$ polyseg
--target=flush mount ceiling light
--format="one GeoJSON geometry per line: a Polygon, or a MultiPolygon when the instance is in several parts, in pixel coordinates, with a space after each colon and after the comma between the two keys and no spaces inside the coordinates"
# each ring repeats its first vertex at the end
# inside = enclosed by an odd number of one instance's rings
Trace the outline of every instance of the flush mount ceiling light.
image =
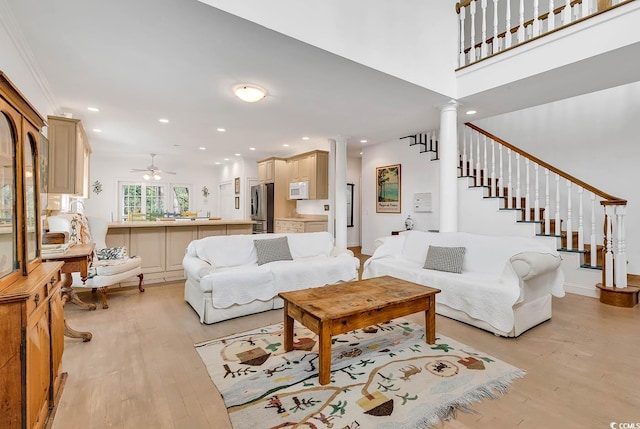
{"type": "Polygon", "coordinates": [[[92,106],[88,107],[87,106],[87,110],[94,112],[99,112],[99,108],[95,107],[90,107],[92,106]]]}
{"type": "Polygon", "coordinates": [[[477,113],[477,111],[475,110],[470,110],[465,113],[468,115],[472,115],[477,113]]]}
{"type": "Polygon", "coordinates": [[[262,88],[256,85],[242,84],[243,85],[238,85],[233,88],[234,94],[243,101],[251,103],[259,101],[263,99],[266,95],[266,91],[262,88]]]}

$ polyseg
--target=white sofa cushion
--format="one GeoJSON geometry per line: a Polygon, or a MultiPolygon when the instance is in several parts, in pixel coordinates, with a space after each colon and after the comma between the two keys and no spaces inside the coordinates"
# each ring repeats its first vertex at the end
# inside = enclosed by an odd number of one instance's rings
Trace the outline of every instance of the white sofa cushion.
{"type": "Polygon", "coordinates": [[[257,257],[252,235],[232,235],[228,236],[213,236],[193,241],[189,246],[188,252],[194,252],[197,257],[207,262],[217,268],[257,264],[257,257]]]}
{"type": "Polygon", "coordinates": [[[92,263],[92,267],[94,268],[97,275],[104,276],[109,276],[128,271],[140,266],[141,265],[141,261],[140,257],[131,257],[133,258],[119,259],[114,259],[95,261],[92,263]]]}
{"type": "Polygon", "coordinates": [[[322,286],[337,283],[341,281],[349,281],[357,279],[357,268],[354,263],[355,258],[316,256],[318,257],[296,259],[292,261],[279,261],[270,263],[263,266],[269,268],[272,272],[276,289],[276,293],[322,286]]]}
{"type": "Polygon", "coordinates": [[[289,245],[293,259],[307,258],[319,256],[330,256],[334,246],[333,236],[327,232],[314,232],[316,233],[293,234],[288,235],[288,239],[289,245]]]}

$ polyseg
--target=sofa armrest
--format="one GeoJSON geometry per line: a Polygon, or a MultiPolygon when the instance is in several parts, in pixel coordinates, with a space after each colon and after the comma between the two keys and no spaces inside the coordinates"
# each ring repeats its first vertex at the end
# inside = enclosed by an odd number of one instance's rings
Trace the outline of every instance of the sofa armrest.
{"type": "Polygon", "coordinates": [[[192,256],[186,255],[183,259],[182,263],[185,273],[189,274],[193,277],[199,280],[203,277],[209,274],[216,269],[209,264],[209,263],[201,259],[192,256]]]}
{"type": "Polygon", "coordinates": [[[342,248],[334,247],[330,253],[330,257],[336,257],[346,255],[344,256],[354,257],[354,255],[352,251],[348,249],[342,248]]]}
{"type": "Polygon", "coordinates": [[[525,281],[532,279],[540,275],[556,270],[561,265],[561,259],[559,255],[554,255],[549,253],[529,252],[523,252],[515,255],[510,258],[511,265],[519,278],[525,281]]]}

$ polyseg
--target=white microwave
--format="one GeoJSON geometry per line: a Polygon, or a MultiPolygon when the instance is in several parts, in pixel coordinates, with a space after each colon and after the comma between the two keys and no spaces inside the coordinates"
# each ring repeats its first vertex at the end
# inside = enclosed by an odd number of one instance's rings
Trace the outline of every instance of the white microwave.
{"type": "Polygon", "coordinates": [[[301,182],[291,182],[289,185],[289,199],[309,199],[309,181],[303,181],[301,182]]]}

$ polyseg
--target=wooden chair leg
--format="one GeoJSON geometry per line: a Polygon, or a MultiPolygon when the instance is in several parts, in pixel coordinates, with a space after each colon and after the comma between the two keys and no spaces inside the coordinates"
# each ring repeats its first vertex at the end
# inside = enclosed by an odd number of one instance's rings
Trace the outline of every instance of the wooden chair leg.
{"type": "Polygon", "coordinates": [[[138,287],[140,292],[144,292],[145,290],[143,286],[142,287],[143,281],[143,273],[142,273],[138,275],[139,279],[139,283],[138,287]]]}
{"type": "Polygon", "coordinates": [[[101,295],[102,303],[102,308],[104,309],[108,309],[109,307],[108,303],[107,302],[107,295],[106,297],[107,291],[107,287],[100,287],[98,289],[101,295]]]}

